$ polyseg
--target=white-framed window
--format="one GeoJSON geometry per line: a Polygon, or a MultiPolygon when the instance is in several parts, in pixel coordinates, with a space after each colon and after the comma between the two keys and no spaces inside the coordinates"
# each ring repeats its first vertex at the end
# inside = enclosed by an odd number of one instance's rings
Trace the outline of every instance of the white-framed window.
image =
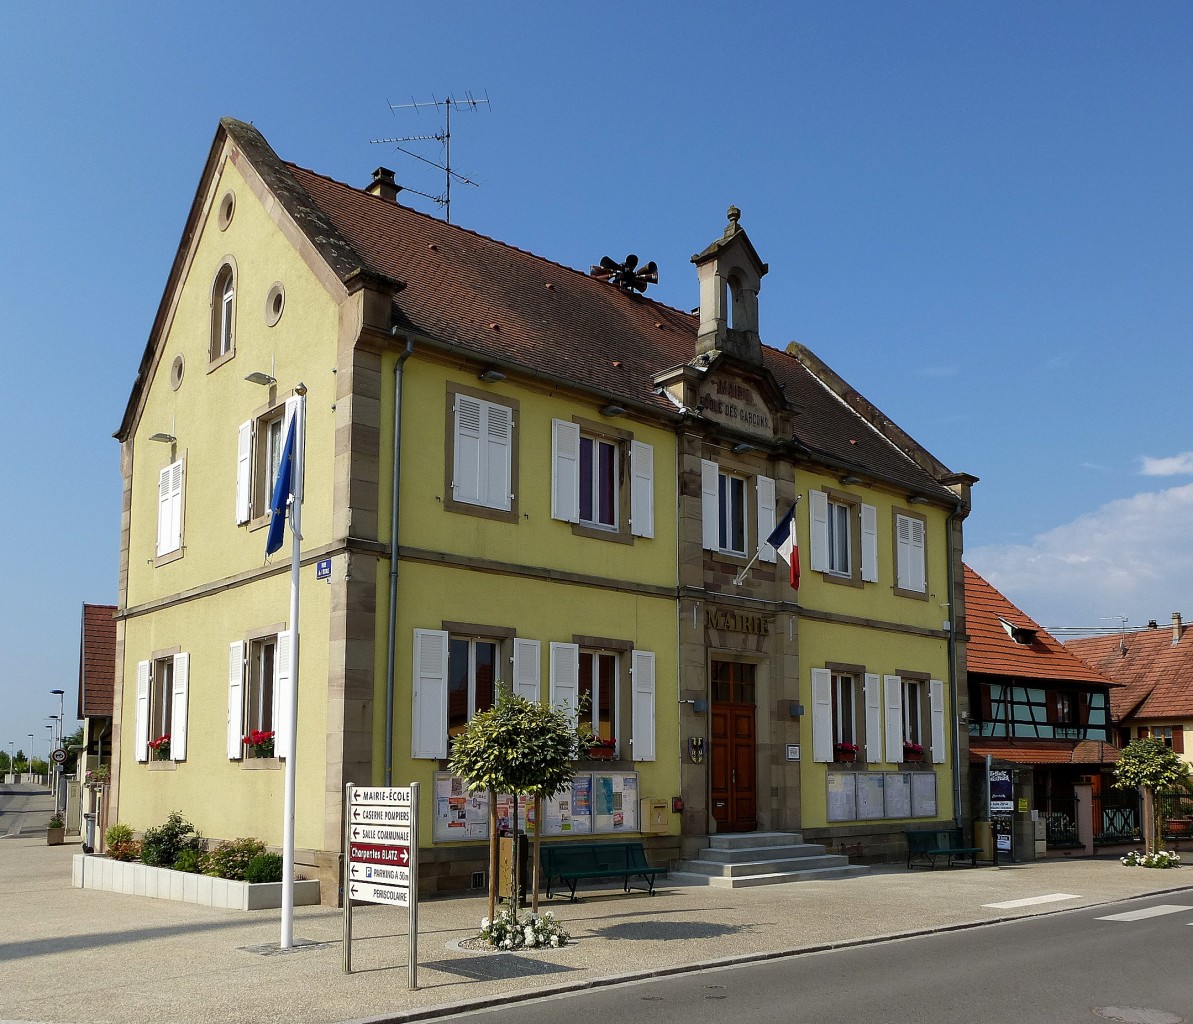
{"type": "Polygon", "coordinates": [[[824,573],[826,579],[858,584],[878,581],[877,511],[874,506],[859,502],[849,496],[811,490],[809,494],[809,507],[811,552],[810,557],[812,570],[824,573]]]}
{"type": "Polygon", "coordinates": [[[232,642],[229,647],[229,670],[227,755],[229,759],[258,756],[258,752],[245,746],[245,737],[255,732],[273,733],[273,753],[280,758],[288,757],[291,749],[289,702],[291,698],[289,681],[292,635],[289,630],[279,630],[232,642]]]}
{"type": "Polygon", "coordinates": [[[653,652],[633,648],[619,655],[605,651],[583,650],[577,643],[550,643],[550,703],[577,714],[584,685],[595,685],[597,690],[593,709],[588,712],[596,718],[594,725],[600,722],[601,711],[598,705],[606,703],[600,694],[602,682],[606,688],[612,687],[610,734],[600,733],[607,738],[616,738],[618,756],[624,758],[628,755],[635,761],[654,761],[656,756],[655,721],[655,656],[653,652]],[[623,737],[616,736],[619,701],[617,696],[623,660],[628,655],[630,675],[630,716],[628,749],[623,737]],[[582,655],[588,655],[587,665],[583,664],[582,655]],[[614,658],[612,670],[609,662],[605,658],[614,658]]]}
{"type": "Polygon", "coordinates": [[[448,644],[448,713],[447,734],[449,739],[461,733],[475,714],[493,707],[495,701],[500,649],[500,641],[490,638],[466,637],[451,635],[448,644]]]}
{"type": "Polygon", "coordinates": [[[230,263],[225,263],[219,268],[213,286],[211,303],[212,307],[211,332],[209,347],[209,362],[215,362],[233,354],[235,346],[235,300],[236,286],[234,269],[230,263]]]}
{"type": "MultiPolygon", "coordinates": [[[[714,460],[701,460],[703,543],[705,549],[744,558],[771,534],[775,524],[775,480],[759,474],[751,479],[743,474],[725,470],[714,460]]],[[[775,562],[775,551],[767,544],[759,553],[759,561],[775,562]]]]}
{"type": "Polygon", "coordinates": [[[827,667],[811,669],[813,702],[812,715],[812,744],[814,761],[832,761],[838,759],[838,747],[842,745],[855,749],[856,758],[872,762],[882,761],[880,678],[876,675],[849,667],[827,667]]]}
{"type": "Polygon", "coordinates": [[[453,396],[453,457],[451,467],[451,498],[454,503],[479,506],[504,512],[512,510],[513,492],[514,415],[511,406],[481,399],[456,391],[453,396]]]}
{"type": "Polygon", "coordinates": [[[886,748],[885,761],[897,764],[905,759],[905,746],[910,744],[922,747],[925,758],[935,763],[942,763],[946,760],[944,720],[944,686],[943,681],[887,674],[884,678],[886,748]]]}
{"type": "Polygon", "coordinates": [[[182,550],[183,502],[185,474],[184,460],[179,460],[163,468],[159,474],[159,491],[155,554],[158,559],[182,550]]]}
{"type": "Polygon", "coordinates": [[[238,427],[237,448],[236,500],[236,523],[242,524],[260,520],[269,515],[271,502],[279,471],[287,431],[297,408],[298,397],[290,397],[282,403],[267,408],[238,427]]]}
{"type": "Polygon", "coordinates": [[[896,557],[896,590],[920,596],[927,595],[925,545],[926,524],[923,518],[896,512],[894,518],[896,557]]]}
{"type": "MultiPolygon", "coordinates": [[[[415,629],[413,640],[412,757],[438,759],[448,758],[451,737],[459,734],[475,714],[494,706],[498,682],[504,678],[501,667],[509,653],[506,636],[464,632],[454,629],[415,629]]],[[[537,699],[539,666],[537,642],[513,638],[513,691],[528,699],[537,699]]]]}
{"type": "Polygon", "coordinates": [[[136,703],[134,721],[134,746],[136,758],[140,763],[150,759],[150,741],[160,742],[164,739],[168,747],[170,760],[178,761],[186,759],[189,686],[189,653],[180,652],[159,655],[137,664],[136,703]]]}
{"type": "Polygon", "coordinates": [[[603,533],[627,539],[631,536],[653,538],[653,447],[624,432],[601,432],[582,423],[557,419],[552,421],[552,517],[595,532],[587,535],[599,537],[603,533]]]}
{"type": "Polygon", "coordinates": [[[605,740],[617,740],[619,672],[619,656],[614,652],[580,649],[578,663],[578,692],[581,707],[585,707],[583,722],[591,727],[593,734],[605,740]]]}
{"type": "Polygon", "coordinates": [[[833,742],[859,744],[860,730],[858,726],[858,681],[854,675],[836,672],[831,673],[833,742]]]}

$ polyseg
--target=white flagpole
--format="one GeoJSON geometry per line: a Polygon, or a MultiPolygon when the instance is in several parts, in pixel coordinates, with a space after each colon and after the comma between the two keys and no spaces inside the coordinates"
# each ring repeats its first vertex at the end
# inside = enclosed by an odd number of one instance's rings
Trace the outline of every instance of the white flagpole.
{"type": "MultiPolygon", "coordinates": [[[[763,550],[769,542],[769,538],[763,538],[755,554],[737,576],[732,580],[733,585],[741,587],[750,569],[760,556],[763,550]]],[[[793,510],[799,503],[803,495],[797,495],[792,505],[793,510]]]]}
{"type": "Polygon", "coordinates": [[[302,483],[304,462],[305,404],[306,387],[300,383],[294,388],[298,399],[294,414],[295,443],[291,471],[292,494],[289,511],[292,545],[289,629],[291,633],[289,677],[287,684],[290,690],[285,705],[289,719],[286,724],[289,746],[285,766],[283,838],[283,868],[280,949],[287,950],[293,946],[294,875],[294,844],[299,654],[300,635],[299,624],[299,603],[302,483]]]}

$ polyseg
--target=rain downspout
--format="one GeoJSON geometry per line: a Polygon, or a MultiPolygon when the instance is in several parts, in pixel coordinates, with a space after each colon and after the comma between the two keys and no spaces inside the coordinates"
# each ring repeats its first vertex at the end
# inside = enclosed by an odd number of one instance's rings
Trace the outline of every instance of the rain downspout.
{"type": "Polygon", "coordinates": [[[956,825],[961,826],[961,805],[960,721],[957,711],[958,706],[956,592],[954,544],[954,527],[960,520],[961,506],[959,502],[948,518],[947,543],[947,569],[949,581],[949,615],[948,656],[950,680],[950,703],[953,713],[954,726],[952,743],[954,819],[956,825]]]}
{"type": "MultiPolygon", "coordinates": [[[[404,363],[413,352],[413,340],[408,338],[405,349],[398,357],[394,371],[393,454],[392,473],[389,594],[387,645],[384,777],[384,786],[392,786],[393,751],[396,633],[397,618],[398,554],[401,430],[401,418],[404,363]]],[[[396,326],[391,333],[398,334],[396,326]]]]}

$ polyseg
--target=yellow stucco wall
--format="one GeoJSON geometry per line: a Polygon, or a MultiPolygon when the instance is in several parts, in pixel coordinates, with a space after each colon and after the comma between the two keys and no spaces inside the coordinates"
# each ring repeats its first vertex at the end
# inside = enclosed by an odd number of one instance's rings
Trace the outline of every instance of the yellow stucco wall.
{"type": "MultiPolygon", "coordinates": [[[[213,839],[255,834],[274,846],[281,844],[283,771],[249,770],[226,757],[229,643],[270,625],[289,626],[289,536],[272,562],[282,569],[275,576],[220,588],[219,583],[264,566],[265,529],[236,523],[237,432],[240,424],[287,397],[299,380],[307,384],[306,489],[302,520],[305,551],[331,540],[332,472],[337,306],[262,205],[236,166],[225,161],[209,193],[210,203],[187,268],[134,435],[126,607],[135,610],[161,600],[166,606],[125,619],[119,820],[139,830],[161,822],[175,809],[213,839]],[[190,655],[187,758],[172,771],[154,771],[135,761],[134,734],[137,663],[176,646],[190,655]],[[154,567],[159,471],[181,456],[186,458],[181,558],[154,567]],[[209,372],[212,290],[217,271],[229,257],[236,266],[235,356],[209,372]],[[276,327],[265,323],[266,296],[277,280],[285,287],[285,307],[276,327]],[[235,212],[225,231],[218,228],[218,202],[230,188],[236,195],[235,212]],[[170,366],[178,353],[186,360],[182,383],[176,392],[170,385],[170,366]],[[272,389],[243,380],[254,370],[274,375],[278,384],[272,389]],[[185,603],[170,603],[183,593],[215,584],[213,590],[185,603]],[[175,434],[177,446],[147,440],[157,431],[175,434]]],[[[321,848],[326,761],[329,589],[305,571],[301,612],[302,636],[296,846],[321,848]]]]}

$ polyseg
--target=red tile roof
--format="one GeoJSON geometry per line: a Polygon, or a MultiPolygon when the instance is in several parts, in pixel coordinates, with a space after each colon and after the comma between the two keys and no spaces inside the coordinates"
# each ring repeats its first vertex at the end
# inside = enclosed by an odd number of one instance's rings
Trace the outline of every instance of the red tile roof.
{"type": "Polygon", "coordinates": [[[1073,654],[967,565],[964,567],[968,673],[1010,676],[1019,678],[1062,681],[1114,687],[1112,679],[1073,654]],[[1036,637],[1029,645],[1016,642],[1003,626],[1004,621],[1016,628],[1033,631],[1036,637]]]}
{"type": "Polygon", "coordinates": [[[1120,752],[1114,743],[1084,740],[1075,745],[1062,741],[1030,740],[1019,743],[1011,743],[1004,739],[970,737],[970,762],[982,762],[987,754],[996,759],[1015,763],[1043,765],[1060,764],[1086,765],[1113,764],[1117,762],[1120,752]]]}
{"type": "Polygon", "coordinates": [[[1112,692],[1112,711],[1115,718],[1157,718],[1186,719],[1193,717],[1193,637],[1188,638],[1188,626],[1181,624],[1179,642],[1173,643],[1174,629],[1166,626],[1125,633],[1070,640],[1064,646],[1094,667],[1124,684],[1124,688],[1112,692]]]}
{"type": "Polygon", "coordinates": [[[116,641],[116,606],[83,604],[80,655],[79,691],[77,717],[111,717],[113,712],[116,641]]]}

